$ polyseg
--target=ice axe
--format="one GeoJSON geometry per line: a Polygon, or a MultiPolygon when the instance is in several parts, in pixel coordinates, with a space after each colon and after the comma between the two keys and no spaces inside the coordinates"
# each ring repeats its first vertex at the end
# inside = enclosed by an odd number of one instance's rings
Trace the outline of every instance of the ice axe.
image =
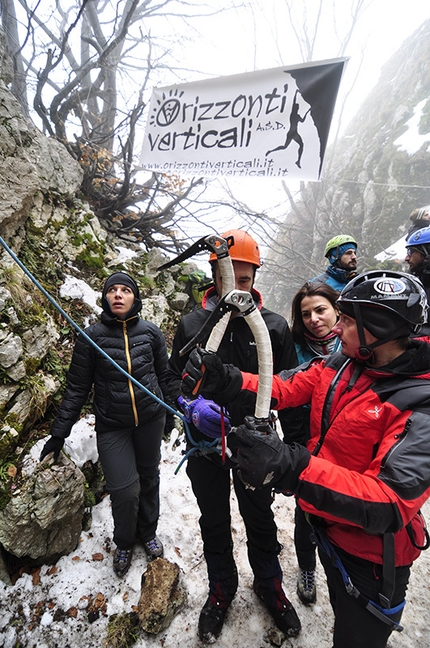
{"type": "MultiPolygon", "coordinates": [[[[259,381],[254,416],[257,424],[270,424],[270,408],[272,385],[273,368],[272,347],[269,332],[259,310],[256,306],[252,296],[249,292],[233,289],[221,298],[216,307],[204,324],[194,337],[180,350],[179,354],[184,355],[203,342],[212,329],[212,333],[205,347],[206,351],[213,352],[217,350],[209,347],[213,332],[226,316],[234,312],[242,314],[245,318],[253,334],[256,343],[259,373],[259,381]]],[[[196,398],[202,386],[202,378],[193,391],[193,397],[196,398]]]]}
{"type": "MultiPolygon", "coordinates": [[[[204,250],[208,250],[212,252],[216,255],[222,280],[222,290],[223,296],[227,294],[235,288],[235,281],[233,265],[229,253],[229,246],[227,240],[215,235],[209,235],[200,239],[185,251],[173,259],[160,266],[158,270],[166,269],[190,258],[196,254],[204,250]]],[[[209,351],[216,352],[218,349],[228,324],[232,310],[227,310],[216,318],[216,322],[211,320],[210,328],[205,327],[205,332],[210,331],[209,338],[206,343],[205,349],[209,351]]],[[[194,391],[196,397],[201,389],[203,378],[196,387],[194,391]]],[[[194,344],[189,348],[191,349],[197,344],[194,344]]]]}

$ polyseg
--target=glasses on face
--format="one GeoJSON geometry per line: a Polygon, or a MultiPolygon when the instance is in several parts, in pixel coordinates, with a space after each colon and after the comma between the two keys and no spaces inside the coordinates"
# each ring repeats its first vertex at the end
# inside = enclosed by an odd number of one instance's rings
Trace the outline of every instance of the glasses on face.
{"type": "Polygon", "coordinates": [[[411,247],[407,247],[406,250],[406,256],[412,256],[413,253],[417,251],[415,248],[411,247]]]}

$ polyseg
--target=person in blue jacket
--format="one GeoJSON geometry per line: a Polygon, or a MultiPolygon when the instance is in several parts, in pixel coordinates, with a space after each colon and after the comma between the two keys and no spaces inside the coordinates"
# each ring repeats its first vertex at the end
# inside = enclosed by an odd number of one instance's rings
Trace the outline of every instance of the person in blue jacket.
{"type": "Polygon", "coordinates": [[[329,261],[329,265],[325,272],[313,278],[311,281],[316,281],[322,283],[328,283],[331,287],[340,292],[346,285],[349,281],[357,275],[357,249],[358,245],[356,241],[352,236],[340,234],[330,239],[327,243],[325,248],[324,255],[329,261]]]}
{"type": "MultiPolygon", "coordinates": [[[[315,358],[320,358],[341,350],[341,344],[339,338],[332,330],[336,323],[339,315],[337,303],[339,293],[327,283],[314,282],[305,283],[294,296],[292,304],[292,323],[291,330],[299,364],[307,363],[315,358]]],[[[316,548],[311,539],[311,528],[302,509],[296,505],[294,539],[299,569],[297,583],[297,592],[300,599],[307,606],[312,605],[316,600],[316,581],[315,577],[316,563],[316,548]]],[[[310,435],[309,414],[309,407],[304,407],[304,421],[308,439],[310,435]]]]}

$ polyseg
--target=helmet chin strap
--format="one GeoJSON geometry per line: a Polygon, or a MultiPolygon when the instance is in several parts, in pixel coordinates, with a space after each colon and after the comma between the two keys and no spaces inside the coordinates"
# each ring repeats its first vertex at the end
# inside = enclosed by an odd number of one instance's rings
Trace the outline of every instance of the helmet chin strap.
{"type": "Polygon", "coordinates": [[[374,345],[367,344],[365,339],[364,328],[362,319],[361,310],[358,304],[352,303],[353,308],[359,337],[360,345],[355,353],[356,359],[362,362],[369,360],[373,355],[373,351],[374,345]]]}

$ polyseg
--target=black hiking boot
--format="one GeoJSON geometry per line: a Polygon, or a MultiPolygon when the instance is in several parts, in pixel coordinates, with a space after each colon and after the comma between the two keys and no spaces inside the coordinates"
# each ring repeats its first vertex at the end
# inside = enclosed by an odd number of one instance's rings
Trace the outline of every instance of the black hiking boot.
{"type": "Polygon", "coordinates": [[[154,536],[154,538],[148,541],[142,543],[145,551],[147,555],[148,561],[149,562],[156,559],[156,558],[163,557],[164,551],[163,545],[157,536],[154,536]]]}
{"type": "Polygon", "coordinates": [[[295,636],[299,634],[301,630],[301,623],[293,606],[286,596],[282,588],[281,581],[277,578],[267,579],[268,582],[260,582],[255,578],[253,586],[254,591],[258,597],[263,603],[272,617],[277,627],[288,636],[295,636]]]}
{"type": "Polygon", "coordinates": [[[238,587],[238,575],[231,548],[230,547],[227,551],[221,554],[215,554],[205,551],[205,557],[208,569],[209,585],[209,595],[207,600],[201,611],[198,624],[198,634],[201,641],[205,643],[214,643],[220,634],[224,623],[227,611],[233,599],[238,587]]]}
{"type": "Polygon", "coordinates": [[[209,596],[200,613],[198,625],[198,634],[201,641],[205,643],[214,643],[220,634],[222,629],[228,608],[226,605],[222,606],[221,602],[213,597],[209,596]]]}
{"type": "Polygon", "coordinates": [[[299,597],[303,604],[308,606],[314,604],[316,600],[316,593],[315,570],[305,570],[299,569],[298,577],[297,582],[297,593],[299,597]]]}
{"type": "Polygon", "coordinates": [[[131,562],[132,557],[133,549],[122,549],[116,548],[113,559],[113,568],[116,575],[121,577],[125,575],[129,569],[131,562]]]}

